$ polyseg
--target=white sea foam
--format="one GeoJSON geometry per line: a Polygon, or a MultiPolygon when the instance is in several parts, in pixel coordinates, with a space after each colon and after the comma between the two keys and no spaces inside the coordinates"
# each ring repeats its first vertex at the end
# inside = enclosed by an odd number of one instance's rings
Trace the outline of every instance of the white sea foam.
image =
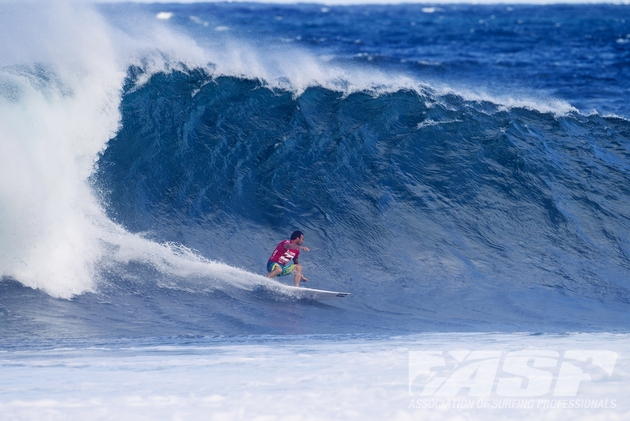
{"type": "Polygon", "coordinates": [[[291,90],[297,97],[309,88],[316,86],[340,92],[346,96],[358,92],[368,92],[376,96],[404,90],[416,91],[421,95],[428,95],[437,99],[447,95],[456,95],[469,102],[487,102],[496,105],[498,110],[506,110],[517,108],[534,110],[559,116],[579,111],[568,102],[541,94],[534,94],[526,92],[516,93],[511,89],[509,95],[478,88],[474,89],[464,86],[453,86],[443,82],[427,82],[405,74],[386,73],[375,68],[369,68],[353,65],[341,66],[331,62],[331,56],[327,55],[318,56],[300,48],[284,44],[276,46],[260,47],[239,39],[228,39],[224,41],[224,47],[217,49],[204,49],[191,40],[169,31],[164,27],[157,32],[162,39],[170,39],[172,42],[161,42],[160,54],[147,55],[151,59],[144,62],[147,71],[138,82],[140,86],[156,73],[183,69],[182,64],[188,68],[203,68],[215,76],[232,76],[262,81],[269,88],[291,90]]]}
{"type": "Polygon", "coordinates": [[[0,60],[2,80],[13,87],[13,95],[0,97],[0,252],[0,275],[12,277],[29,286],[43,289],[54,295],[67,297],[93,288],[94,259],[99,256],[98,233],[92,221],[102,214],[85,180],[93,170],[93,160],[118,127],[118,89],[124,75],[117,65],[114,51],[102,29],[99,17],[87,9],[78,9],[59,2],[34,7],[13,5],[1,15],[0,37],[4,42],[0,60]]]}
{"type": "MultiPolygon", "coordinates": [[[[630,385],[630,342],[627,335],[593,334],[545,335],[456,333],[452,334],[428,334],[384,339],[352,337],[249,338],[244,342],[188,340],[186,345],[158,343],[147,347],[134,342],[121,345],[39,351],[9,351],[0,356],[3,390],[0,396],[0,419],[94,420],[104,419],[191,420],[239,420],[243,419],[302,420],[358,419],[365,420],[568,420],[621,420],[630,417],[630,406],[626,398],[630,385]],[[427,397],[411,386],[416,371],[414,356],[423,353],[441,355],[445,352],[462,359],[471,352],[500,354],[503,368],[509,355],[531,355],[532,359],[519,377],[500,371],[495,375],[504,382],[518,382],[522,391],[530,390],[529,383],[558,377],[559,367],[539,366],[544,359],[534,360],[536,355],[561,361],[570,354],[609,355],[601,370],[594,359],[591,364],[567,364],[578,387],[574,396],[559,397],[541,390],[528,396],[503,396],[491,377],[491,390],[478,396],[469,388],[477,379],[461,378],[458,396],[427,397]]],[[[449,373],[436,367],[436,377],[449,373]]]]}
{"type": "Polygon", "coordinates": [[[201,276],[219,278],[232,285],[257,276],[219,263],[208,261],[183,248],[158,244],[128,233],[106,218],[88,183],[97,155],[118,130],[120,93],[127,65],[136,51],[151,54],[156,44],[169,54],[176,49],[193,58],[197,52],[193,44],[190,50],[179,49],[179,39],[156,29],[150,44],[144,39],[119,43],[126,36],[110,29],[92,9],[60,2],[48,4],[7,6],[0,18],[0,37],[4,41],[0,59],[0,276],[13,278],[30,287],[40,289],[54,296],[66,298],[97,289],[98,270],[134,260],[153,265],[165,273],[180,277],[201,276]]]}
{"type": "Polygon", "coordinates": [[[455,94],[459,95],[467,101],[483,101],[492,103],[498,105],[500,110],[508,110],[516,108],[527,109],[552,114],[556,116],[562,116],[570,113],[579,112],[579,110],[566,101],[557,98],[541,96],[537,97],[530,94],[523,93],[519,97],[513,93],[508,95],[499,93],[495,94],[481,91],[474,91],[464,88],[455,90],[455,94]]]}
{"type": "Polygon", "coordinates": [[[169,12],[160,12],[156,14],[156,18],[162,20],[169,20],[173,15],[173,13],[169,12]]]}

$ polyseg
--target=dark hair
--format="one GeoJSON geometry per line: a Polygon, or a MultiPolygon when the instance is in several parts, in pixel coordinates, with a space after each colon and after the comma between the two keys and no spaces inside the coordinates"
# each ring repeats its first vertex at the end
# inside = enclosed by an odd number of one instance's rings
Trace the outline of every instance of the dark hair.
{"type": "Polygon", "coordinates": [[[293,232],[290,238],[290,240],[294,240],[299,238],[304,234],[301,231],[297,230],[293,232]]]}

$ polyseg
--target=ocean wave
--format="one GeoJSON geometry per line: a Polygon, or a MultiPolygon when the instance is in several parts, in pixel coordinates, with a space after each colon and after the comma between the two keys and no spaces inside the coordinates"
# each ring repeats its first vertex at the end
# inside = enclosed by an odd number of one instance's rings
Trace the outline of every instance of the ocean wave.
{"type": "MultiPolygon", "coordinates": [[[[508,95],[410,76],[403,72],[322,61],[308,49],[261,47],[241,39],[227,40],[222,48],[211,48],[158,23],[142,26],[133,36],[103,21],[89,9],[39,9],[39,19],[55,16],[38,35],[49,38],[44,46],[33,47],[33,36],[12,45],[30,52],[3,55],[0,73],[0,276],[65,299],[112,296],[117,310],[134,294],[167,303],[171,293],[191,294],[193,305],[180,304],[177,311],[212,307],[216,331],[276,332],[296,327],[281,321],[297,307],[279,307],[252,294],[254,284],[262,282],[269,250],[295,228],[303,230],[313,251],[303,259],[312,286],[352,292],[349,331],[388,329],[394,326],[458,329],[534,325],[547,318],[564,327],[584,326],[577,319],[586,310],[595,326],[626,310],[630,297],[627,275],[630,268],[628,142],[630,130],[627,119],[582,114],[568,102],[550,96],[513,92],[508,95]],[[265,310],[277,315],[260,322],[265,310]]],[[[328,313],[305,329],[312,332],[338,329],[328,313]]],[[[151,312],[151,323],[158,325],[159,317],[151,312]]]]}
{"type": "MultiPolygon", "coordinates": [[[[215,76],[200,68],[153,75],[147,83],[123,96],[123,126],[101,157],[95,183],[106,195],[109,215],[133,232],[147,232],[159,241],[185,239],[207,255],[235,264],[229,238],[257,230],[269,238],[284,225],[306,226],[322,245],[333,238],[346,246],[327,245],[327,257],[336,255],[338,247],[350,247],[364,269],[374,265],[409,277],[429,270],[417,256],[427,251],[428,244],[449,244],[447,255],[459,256],[457,265],[442,265],[436,275],[444,277],[479,271],[488,277],[493,269],[515,278],[515,261],[530,261],[537,270],[549,271],[546,255],[553,254],[557,270],[565,273],[568,260],[581,267],[569,278],[583,278],[592,259],[604,258],[624,272],[628,258],[617,246],[625,237],[603,233],[593,225],[605,214],[617,233],[627,230],[623,208],[626,178],[625,153],[596,134],[604,124],[611,131],[611,122],[573,112],[565,115],[546,114],[528,107],[508,108],[451,95],[438,96],[406,90],[375,95],[371,92],[344,93],[320,87],[309,88],[301,94],[272,88],[259,80],[215,76]],[[390,251],[400,231],[411,245],[398,255],[390,251]],[[589,167],[598,174],[597,182],[588,176],[589,167]],[[214,238],[215,246],[205,244],[206,235],[214,238]],[[569,200],[580,195],[585,201],[569,200]],[[604,184],[606,193],[596,193],[604,184]]],[[[619,120],[610,134],[622,143],[627,129],[619,120]]],[[[264,248],[251,251],[262,262],[264,248]]],[[[538,275],[526,275],[534,284],[538,275]]],[[[622,292],[616,299],[627,300],[622,292]]]]}

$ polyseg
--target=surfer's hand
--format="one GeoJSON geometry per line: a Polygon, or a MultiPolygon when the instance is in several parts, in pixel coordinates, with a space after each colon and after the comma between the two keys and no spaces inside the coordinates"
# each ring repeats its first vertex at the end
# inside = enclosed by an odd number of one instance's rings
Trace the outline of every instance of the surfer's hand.
{"type": "Polygon", "coordinates": [[[301,250],[308,252],[310,251],[308,247],[302,246],[301,245],[301,250]]]}

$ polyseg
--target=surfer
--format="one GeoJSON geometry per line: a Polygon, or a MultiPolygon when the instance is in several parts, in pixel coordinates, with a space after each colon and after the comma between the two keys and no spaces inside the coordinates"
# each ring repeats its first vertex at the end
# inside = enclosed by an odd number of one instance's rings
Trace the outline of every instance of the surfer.
{"type": "Polygon", "coordinates": [[[304,234],[298,230],[293,232],[289,240],[284,240],[278,244],[269,259],[267,266],[268,273],[267,278],[272,278],[279,275],[284,276],[294,273],[294,285],[299,287],[300,281],[306,282],[308,279],[302,275],[302,267],[299,263],[298,257],[301,251],[310,252],[309,248],[302,246],[304,239],[304,234]],[[295,263],[290,263],[291,259],[295,263]]]}

